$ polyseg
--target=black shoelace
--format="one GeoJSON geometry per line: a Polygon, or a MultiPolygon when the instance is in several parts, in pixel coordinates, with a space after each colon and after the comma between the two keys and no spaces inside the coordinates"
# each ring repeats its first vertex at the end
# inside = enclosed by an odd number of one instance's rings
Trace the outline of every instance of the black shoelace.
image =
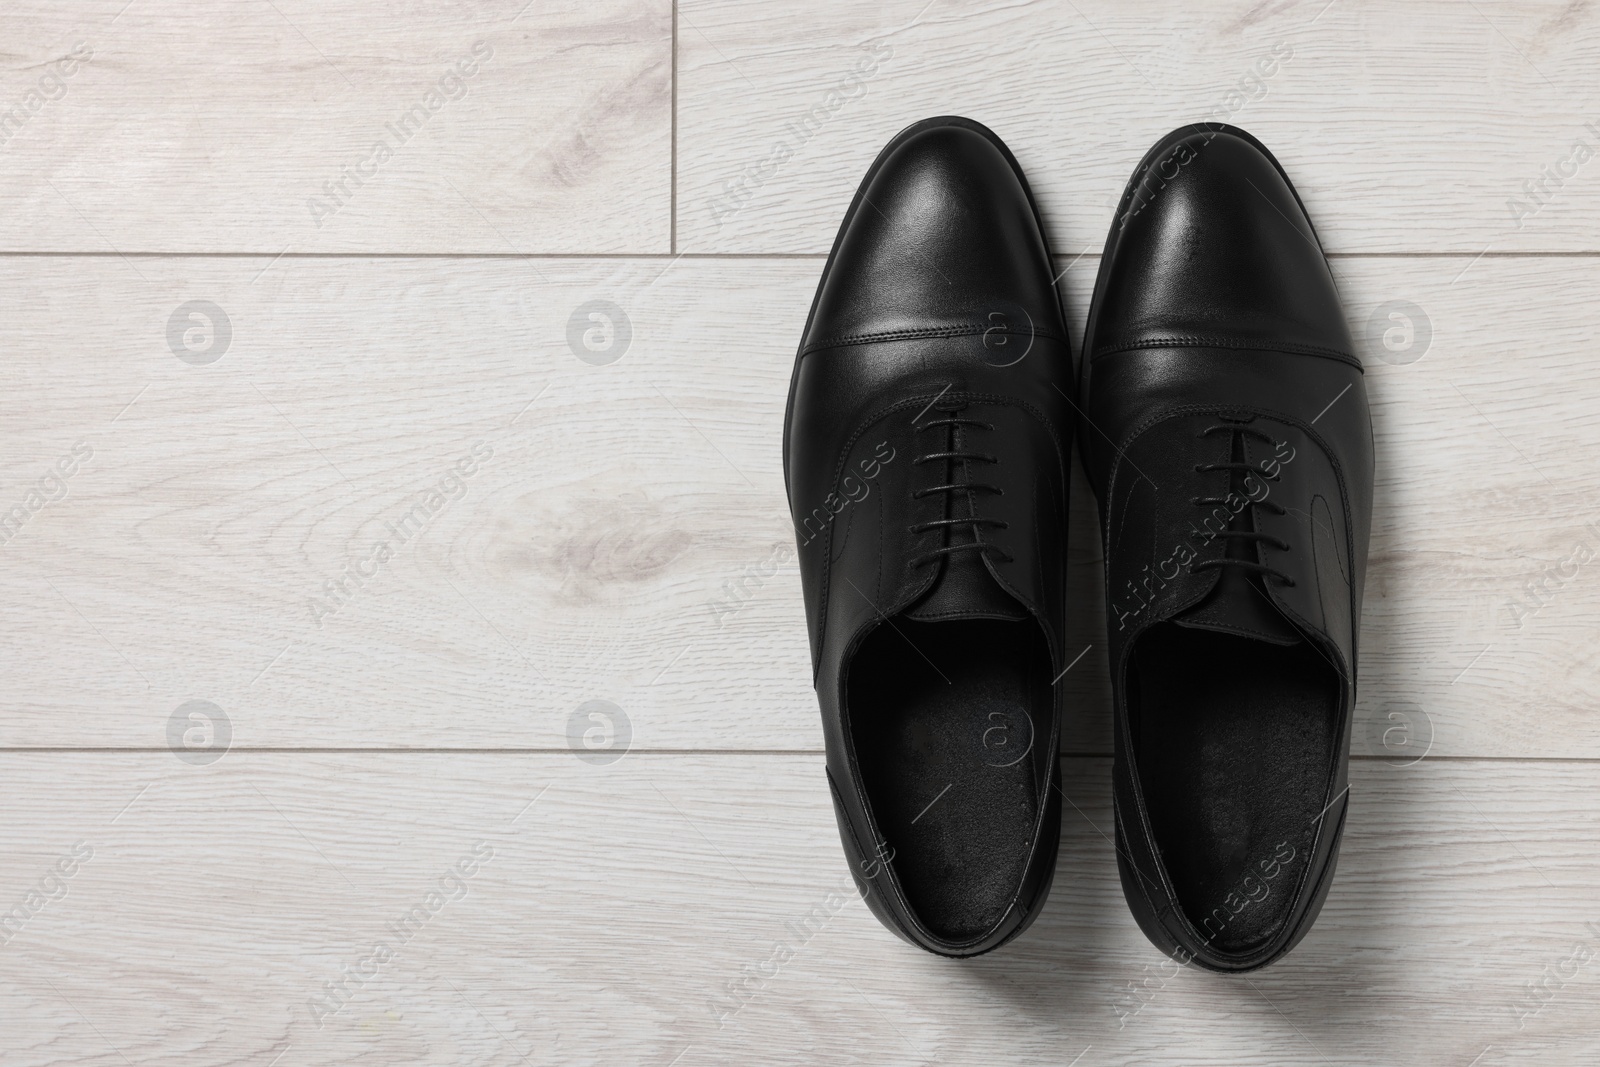
{"type": "MultiPolygon", "coordinates": [[[[1269,482],[1279,481],[1282,475],[1269,473],[1263,464],[1254,464],[1241,460],[1231,459],[1224,463],[1197,464],[1193,468],[1197,474],[1225,470],[1230,472],[1230,489],[1245,499],[1247,507],[1239,509],[1242,515],[1250,508],[1260,508],[1276,515],[1283,515],[1287,510],[1281,505],[1265,499],[1255,500],[1244,489],[1242,482],[1249,473],[1269,482]]],[[[1271,578],[1286,586],[1292,587],[1296,584],[1291,576],[1254,560],[1225,555],[1223,557],[1195,562],[1189,565],[1190,574],[1225,567],[1238,567],[1264,579],[1271,578]]],[[[1253,530],[1237,530],[1229,528],[1220,531],[1211,536],[1231,542],[1266,543],[1281,551],[1288,551],[1291,546],[1277,537],[1253,530]]],[[[1202,439],[1219,432],[1254,437],[1274,446],[1278,444],[1277,440],[1264,432],[1236,424],[1218,424],[1209,427],[1196,436],[1202,439]]],[[[1191,498],[1191,504],[1204,507],[1227,506],[1230,501],[1225,497],[1196,497],[1191,498]]],[[[1191,532],[1191,538],[1200,538],[1199,534],[1191,532]]],[[[1254,513],[1249,511],[1253,528],[1254,513]]]]}
{"type": "MultiPolygon", "coordinates": [[[[940,493],[950,494],[983,491],[1003,496],[1003,488],[991,484],[962,480],[957,476],[969,474],[972,462],[998,464],[998,457],[983,453],[963,450],[961,428],[970,427],[992,432],[994,425],[980,420],[960,417],[959,413],[966,407],[964,403],[933,409],[946,418],[931,420],[916,427],[919,431],[940,427],[948,428],[948,444],[945,450],[928,453],[913,459],[914,466],[932,462],[952,462],[951,483],[913,491],[909,496],[914,500],[940,493]]],[[[975,505],[967,518],[946,518],[912,525],[907,528],[914,535],[938,529],[970,528],[973,539],[969,542],[947,545],[912,559],[909,566],[922,566],[961,551],[993,552],[1006,563],[1014,558],[998,546],[982,540],[981,530],[985,527],[1006,529],[1008,522],[977,516],[975,505]]],[[[953,510],[955,496],[947,497],[953,510]]]]}

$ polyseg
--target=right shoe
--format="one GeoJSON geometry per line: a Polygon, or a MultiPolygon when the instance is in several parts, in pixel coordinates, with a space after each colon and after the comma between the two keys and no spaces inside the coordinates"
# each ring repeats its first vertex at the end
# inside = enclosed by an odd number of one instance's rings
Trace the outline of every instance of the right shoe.
{"type": "Polygon", "coordinates": [[[1101,506],[1115,727],[1114,795],[1119,869],[1128,906],[1152,943],[1171,956],[1217,971],[1246,972],[1282,957],[1309,931],[1331,884],[1348,801],[1348,748],[1355,694],[1358,634],[1373,494],[1373,445],[1365,388],[1332,275],[1305,210],[1276,160],[1250,134],[1218,123],[1179,128],[1151,149],[1129,182],[1103,255],[1084,344],[1082,386],[1084,467],[1101,506]]]}
{"type": "Polygon", "coordinates": [[[827,774],[846,858],[867,905],[890,930],[926,951],[958,958],[989,951],[1021,933],[1041,910],[1053,875],[1060,823],[1058,747],[1063,639],[1066,514],[1072,432],[1071,355],[1043,231],[1025,180],[1011,154],[990,130],[964,118],[919,121],[891,140],[864,178],[825,267],[797,357],[785,425],[784,461],[824,731],[827,774]]]}

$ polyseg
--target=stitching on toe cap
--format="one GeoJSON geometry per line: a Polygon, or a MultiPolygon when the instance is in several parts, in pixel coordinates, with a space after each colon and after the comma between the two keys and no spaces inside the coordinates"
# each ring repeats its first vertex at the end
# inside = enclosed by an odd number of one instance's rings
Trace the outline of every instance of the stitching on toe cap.
{"type": "Polygon", "coordinates": [[[1364,366],[1358,357],[1341,349],[1308,344],[1250,339],[1222,336],[1197,335],[1191,336],[1159,337],[1116,341],[1096,346],[1090,359],[1097,360],[1104,356],[1141,349],[1184,347],[1203,347],[1269,351],[1318,356],[1340,360],[1364,371],[1364,366]]]}
{"type": "Polygon", "coordinates": [[[929,338],[944,338],[981,335],[994,331],[1010,336],[1035,336],[1065,342],[1065,338],[1052,330],[1035,328],[1031,330],[1022,330],[982,323],[918,328],[853,334],[811,342],[804,346],[802,354],[830,348],[844,347],[888,341],[929,338]]]}

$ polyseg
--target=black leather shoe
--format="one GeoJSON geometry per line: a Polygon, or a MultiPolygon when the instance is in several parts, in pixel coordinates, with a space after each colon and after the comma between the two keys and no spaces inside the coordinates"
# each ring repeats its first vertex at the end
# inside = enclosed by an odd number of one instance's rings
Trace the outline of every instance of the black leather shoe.
{"type": "Polygon", "coordinates": [[[1082,445],[1085,469],[1100,503],[1114,700],[1116,841],[1125,896],[1144,933],[1163,951],[1214,970],[1246,971],[1280,958],[1307,932],[1329,889],[1348,802],[1347,765],[1373,486],[1373,448],[1364,380],[1328,264],[1297,195],[1275,159],[1252,136],[1225,125],[1207,124],[1178,129],[1150,150],[1128,184],[1105,248],[1084,345],[1082,445]]]}
{"type": "Polygon", "coordinates": [[[1010,152],[991,131],[970,120],[945,116],[916,123],[891,140],[863,179],[827,262],[797,358],[785,426],[784,459],[825,737],[827,772],[847,859],[866,902],[886,926],[915,945],[948,956],[972,956],[995,948],[1024,930],[1045,902],[1059,835],[1058,703],[1053,682],[1061,668],[1068,466],[1072,436],[1071,356],[1043,231],[1028,186],[1010,152]]]}

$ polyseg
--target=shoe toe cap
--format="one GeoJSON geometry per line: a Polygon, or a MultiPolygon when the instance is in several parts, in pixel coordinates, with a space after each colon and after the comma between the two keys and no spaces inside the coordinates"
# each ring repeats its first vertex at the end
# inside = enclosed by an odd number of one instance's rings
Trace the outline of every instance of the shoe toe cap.
{"type": "Polygon", "coordinates": [[[1108,253],[1112,255],[1093,339],[1094,352],[1163,345],[1234,341],[1217,347],[1281,348],[1289,351],[1328,350],[1353,355],[1353,347],[1340,306],[1336,285],[1314,230],[1289,182],[1265,148],[1243,131],[1202,125],[1176,131],[1155,148],[1120,207],[1108,253]]]}
{"type": "Polygon", "coordinates": [[[977,123],[956,117],[918,123],[895,140],[878,161],[845,222],[822,286],[805,345],[812,349],[907,337],[977,334],[994,327],[1016,328],[1015,318],[1026,318],[1040,334],[1062,331],[1047,251],[1027,190],[998,138],[977,123]]]}

